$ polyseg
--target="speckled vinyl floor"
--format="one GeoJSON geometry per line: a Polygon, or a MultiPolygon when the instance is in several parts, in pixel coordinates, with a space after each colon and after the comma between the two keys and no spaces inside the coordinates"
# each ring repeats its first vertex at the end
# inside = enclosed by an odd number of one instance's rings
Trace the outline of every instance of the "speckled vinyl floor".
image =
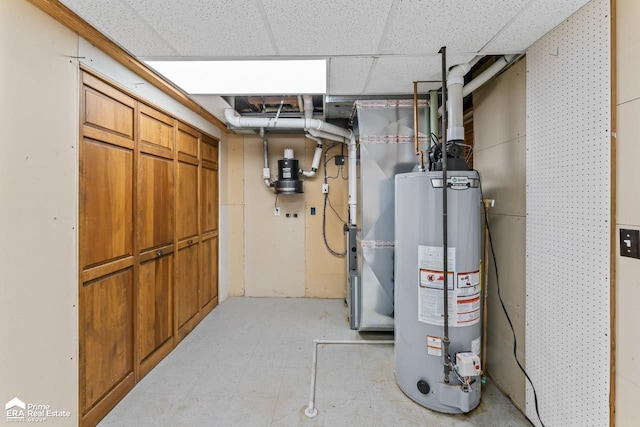
{"type": "MultiPolygon", "coordinates": [[[[532,425],[490,381],[484,389],[480,406],[467,415],[444,415],[423,408],[406,397],[396,385],[393,372],[393,345],[321,345],[318,349],[318,362],[316,404],[319,414],[311,420],[303,414],[308,402],[312,359],[313,339],[372,339],[371,335],[359,334],[349,329],[346,319],[346,309],[342,300],[270,298],[228,298],[219,306],[122,400],[100,423],[100,427],[117,426],[325,426],[329,427],[384,426],[469,426],[511,427],[532,425]]],[[[392,339],[390,335],[379,335],[375,338],[392,339]]]]}

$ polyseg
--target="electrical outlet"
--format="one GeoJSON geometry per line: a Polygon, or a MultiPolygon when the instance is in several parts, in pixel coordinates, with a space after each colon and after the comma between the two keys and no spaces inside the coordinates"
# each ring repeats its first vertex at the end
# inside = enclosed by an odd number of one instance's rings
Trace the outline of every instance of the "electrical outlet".
{"type": "Polygon", "coordinates": [[[280,216],[280,209],[279,207],[275,207],[274,210],[274,216],[280,216]]]}
{"type": "Polygon", "coordinates": [[[327,183],[323,183],[322,186],[322,194],[328,194],[329,192],[329,185],[327,183]]]}

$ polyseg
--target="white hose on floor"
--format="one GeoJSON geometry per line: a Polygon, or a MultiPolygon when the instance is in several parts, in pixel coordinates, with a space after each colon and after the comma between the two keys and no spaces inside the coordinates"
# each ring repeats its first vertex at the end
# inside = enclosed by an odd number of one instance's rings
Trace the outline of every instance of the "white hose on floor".
{"type": "Polygon", "coordinates": [[[313,356],[311,380],[310,393],[310,397],[308,405],[305,411],[305,415],[310,418],[314,417],[319,413],[315,405],[316,374],[317,370],[317,348],[318,344],[355,344],[359,345],[374,344],[394,344],[394,340],[329,340],[315,339],[313,342],[313,356]]]}

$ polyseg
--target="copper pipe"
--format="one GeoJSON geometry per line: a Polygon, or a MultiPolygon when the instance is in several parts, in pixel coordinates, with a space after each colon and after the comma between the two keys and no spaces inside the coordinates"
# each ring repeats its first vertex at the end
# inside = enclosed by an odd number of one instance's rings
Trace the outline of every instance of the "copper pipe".
{"type": "Polygon", "coordinates": [[[488,261],[489,253],[489,231],[488,224],[490,207],[494,204],[494,199],[484,199],[482,202],[484,203],[485,215],[485,223],[484,250],[483,266],[482,264],[483,272],[483,312],[481,354],[481,364],[482,370],[481,375],[484,376],[486,371],[486,351],[487,329],[488,314],[487,313],[487,305],[489,269],[489,259],[488,261]]]}
{"type": "Polygon", "coordinates": [[[419,148],[418,122],[418,82],[414,80],[413,85],[414,89],[413,98],[413,111],[414,115],[413,119],[414,123],[414,141],[415,153],[419,158],[419,171],[425,171],[424,164],[424,159],[423,152],[419,148]]]}

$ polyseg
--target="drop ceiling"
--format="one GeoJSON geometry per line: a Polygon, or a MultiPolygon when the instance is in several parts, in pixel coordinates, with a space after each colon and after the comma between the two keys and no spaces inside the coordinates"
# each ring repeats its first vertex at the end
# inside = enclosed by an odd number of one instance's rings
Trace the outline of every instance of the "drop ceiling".
{"type": "MultiPolygon", "coordinates": [[[[466,63],[483,56],[524,52],[529,46],[584,5],[586,0],[267,0],[59,0],[100,31],[141,60],[161,60],[288,59],[321,58],[327,60],[327,96],[358,97],[405,95],[412,93],[414,80],[439,80],[441,76],[441,58],[438,52],[441,46],[447,46],[447,65],[466,63]]],[[[200,103],[208,103],[199,94],[200,103]]]]}

